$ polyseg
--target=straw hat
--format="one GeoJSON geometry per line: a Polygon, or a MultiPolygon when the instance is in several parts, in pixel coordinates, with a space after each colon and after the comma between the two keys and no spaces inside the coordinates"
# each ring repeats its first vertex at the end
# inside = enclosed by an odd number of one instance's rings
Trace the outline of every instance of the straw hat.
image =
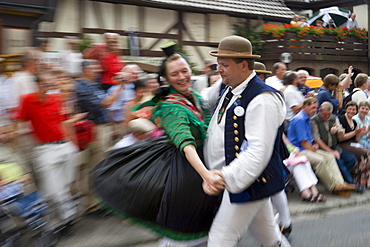
{"type": "Polygon", "coordinates": [[[271,71],[267,71],[265,65],[263,63],[259,62],[255,62],[254,65],[254,69],[256,73],[269,74],[273,73],[271,71]]]}
{"type": "Polygon", "coordinates": [[[212,56],[218,57],[233,58],[260,58],[260,55],[253,55],[252,52],[252,46],[249,40],[245,38],[238,36],[230,36],[223,38],[220,42],[218,46],[218,50],[211,51],[208,53],[212,56]]]}

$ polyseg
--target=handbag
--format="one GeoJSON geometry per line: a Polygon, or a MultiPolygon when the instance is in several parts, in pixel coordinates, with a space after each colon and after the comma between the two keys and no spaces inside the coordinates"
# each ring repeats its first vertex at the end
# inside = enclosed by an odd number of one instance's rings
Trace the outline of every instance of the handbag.
{"type": "Polygon", "coordinates": [[[73,125],[75,129],[76,136],[79,149],[81,151],[85,150],[88,145],[92,142],[94,141],[93,130],[93,129],[95,125],[91,120],[83,120],[73,124],[73,125]]]}

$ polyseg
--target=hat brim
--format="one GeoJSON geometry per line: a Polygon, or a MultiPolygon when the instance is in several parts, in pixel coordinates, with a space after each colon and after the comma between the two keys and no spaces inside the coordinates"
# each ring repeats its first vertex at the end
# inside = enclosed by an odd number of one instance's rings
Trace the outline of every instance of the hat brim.
{"type": "Polygon", "coordinates": [[[215,51],[211,51],[208,53],[212,56],[217,57],[234,58],[259,58],[262,56],[258,55],[244,54],[240,53],[230,54],[221,54],[217,51],[219,50],[213,50],[215,51]]]}
{"type": "Polygon", "coordinates": [[[263,70],[255,70],[256,73],[271,74],[272,72],[271,71],[263,70]]]}

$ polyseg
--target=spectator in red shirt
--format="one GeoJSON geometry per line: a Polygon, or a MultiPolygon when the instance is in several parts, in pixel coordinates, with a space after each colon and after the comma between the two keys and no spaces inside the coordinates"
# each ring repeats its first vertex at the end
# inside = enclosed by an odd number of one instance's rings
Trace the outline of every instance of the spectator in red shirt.
{"type": "Polygon", "coordinates": [[[38,92],[26,94],[22,99],[19,115],[20,120],[31,121],[36,141],[36,145],[33,151],[34,163],[34,170],[37,177],[40,190],[55,203],[56,217],[52,219],[52,223],[56,228],[63,227],[77,217],[77,205],[73,200],[69,190],[70,178],[65,174],[70,174],[70,169],[74,169],[74,155],[77,151],[77,147],[71,141],[71,135],[67,132],[67,128],[61,111],[62,107],[62,102],[59,94],[46,94],[55,79],[49,71],[38,76],[37,81],[39,89],[38,92]]]}
{"type": "Polygon", "coordinates": [[[115,74],[121,71],[124,66],[123,62],[119,56],[120,54],[118,43],[118,39],[119,35],[115,33],[104,33],[106,44],[95,45],[83,51],[83,55],[85,59],[94,59],[99,61],[103,71],[102,70],[101,79],[102,89],[105,90],[109,89],[111,86],[115,84],[112,78],[115,74]]]}

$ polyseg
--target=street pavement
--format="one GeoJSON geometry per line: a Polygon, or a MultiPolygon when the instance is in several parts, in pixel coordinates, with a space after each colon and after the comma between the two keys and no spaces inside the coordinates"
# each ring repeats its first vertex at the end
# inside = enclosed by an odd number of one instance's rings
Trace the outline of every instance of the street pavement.
{"type": "MultiPolygon", "coordinates": [[[[114,216],[99,217],[95,216],[84,216],[74,227],[73,235],[66,237],[59,242],[57,247],[157,247],[160,237],[154,233],[137,225],[132,224],[126,220],[122,220],[114,216]]],[[[319,215],[336,209],[349,208],[363,205],[370,204],[370,190],[366,190],[364,194],[353,193],[350,198],[342,198],[334,196],[323,187],[320,183],[317,187],[327,198],[327,203],[310,203],[301,201],[299,194],[297,190],[288,193],[289,207],[293,219],[301,217],[311,217],[311,215],[319,215]]],[[[240,247],[245,246],[251,246],[241,244],[240,247]]]]}

